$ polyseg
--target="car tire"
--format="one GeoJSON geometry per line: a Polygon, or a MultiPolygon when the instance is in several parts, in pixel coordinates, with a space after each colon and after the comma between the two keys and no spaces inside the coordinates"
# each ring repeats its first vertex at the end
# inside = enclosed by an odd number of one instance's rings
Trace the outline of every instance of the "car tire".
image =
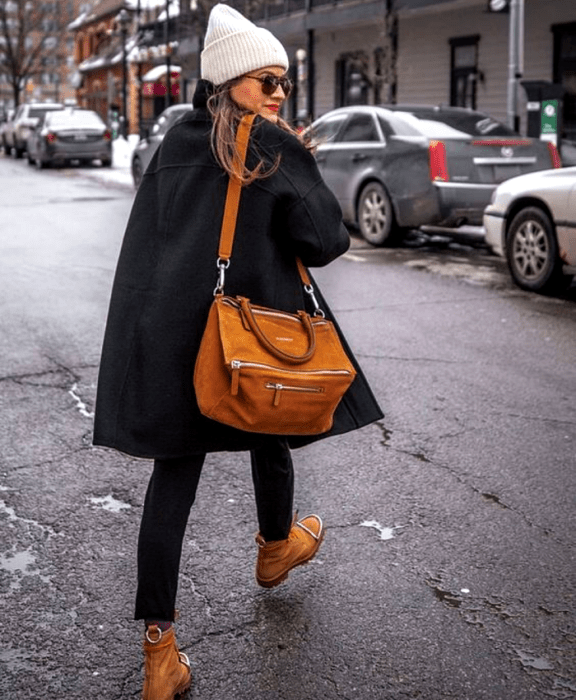
{"type": "Polygon", "coordinates": [[[515,215],[509,227],[506,242],[506,258],[511,275],[515,283],[524,290],[542,293],[555,293],[565,290],[571,283],[573,278],[562,273],[562,262],[559,256],[555,228],[548,214],[539,207],[531,206],[523,209],[515,215]]]}
{"type": "Polygon", "coordinates": [[[12,149],[12,156],[16,159],[20,159],[22,156],[24,151],[15,146],[12,149]]]}
{"type": "Polygon", "coordinates": [[[132,160],[132,175],[135,188],[138,188],[142,180],[143,174],[143,167],[140,159],[137,157],[132,160]]]}
{"type": "Polygon", "coordinates": [[[101,161],[102,168],[103,167],[111,167],[112,165],[112,160],[110,159],[105,159],[101,161]]]}
{"type": "Polygon", "coordinates": [[[27,161],[30,166],[31,164],[31,166],[35,164],[35,159],[33,158],[29,155],[27,155],[27,161]]]}
{"type": "Polygon", "coordinates": [[[363,238],[374,246],[390,245],[396,242],[401,235],[394,219],[394,214],[390,197],[382,185],[377,182],[372,182],[364,187],[358,200],[357,213],[357,223],[363,238]]]}

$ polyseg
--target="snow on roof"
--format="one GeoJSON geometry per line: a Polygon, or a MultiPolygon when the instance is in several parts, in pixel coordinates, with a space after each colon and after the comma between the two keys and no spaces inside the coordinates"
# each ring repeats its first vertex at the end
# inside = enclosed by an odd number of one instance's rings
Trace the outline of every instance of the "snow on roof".
{"type": "MultiPolygon", "coordinates": [[[[116,47],[104,54],[90,56],[77,67],[80,72],[86,72],[100,68],[115,65],[121,63],[123,56],[121,48],[116,47]]],[[[127,59],[129,62],[137,46],[137,37],[130,37],[126,43],[126,51],[127,59]]]]}
{"type": "MultiPolygon", "coordinates": [[[[166,16],[166,0],[140,0],[140,9],[143,11],[162,8],[163,12],[160,13],[158,17],[158,21],[163,21],[166,16]]],[[[169,17],[175,17],[180,15],[180,9],[178,0],[168,0],[169,4],[169,17]]],[[[125,0],[126,7],[132,9],[136,10],[138,5],[138,0],[125,0]]]]}
{"type": "MultiPolygon", "coordinates": [[[[162,64],[156,66],[147,72],[142,78],[142,82],[155,82],[165,75],[167,67],[166,64],[162,64]]],[[[170,69],[171,73],[181,73],[181,67],[177,65],[171,65],[170,69]]]]}

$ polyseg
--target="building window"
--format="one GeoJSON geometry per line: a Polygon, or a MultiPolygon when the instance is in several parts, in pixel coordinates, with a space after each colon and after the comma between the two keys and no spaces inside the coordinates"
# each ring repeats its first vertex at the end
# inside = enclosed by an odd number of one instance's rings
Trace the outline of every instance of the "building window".
{"type": "Polygon", "coordinates": [[[564,89],[562,122],[564,139],[576,144],[576,23],[561,25],[556,25],[552,27],[554,34],[554,58],[553,75],[554,83],[562,85],[564,89]]]}
{"type": "Polygon", "coordinates": [[[480,37],[476,35],[465,37],[450,39],[451,53],[451,73],[450,96],[450,105],[476,109],[476,90],[478,74],[478,45],[480,37]]]}
{"type": "Polygon", "coordinates": [[[335,99],[336,107],[352,105],[357,105],[368,104],[368,99],[370,83],[368,76],[368,67],[369,61],[368,54],[362,50],[350,53],[342,54],[336,63],[336,92],[335,99]]]}

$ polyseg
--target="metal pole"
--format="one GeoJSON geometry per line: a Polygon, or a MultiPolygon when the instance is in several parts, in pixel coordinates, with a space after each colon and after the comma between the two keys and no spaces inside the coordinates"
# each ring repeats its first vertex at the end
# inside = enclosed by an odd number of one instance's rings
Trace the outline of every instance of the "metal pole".
{"type": "Polygon", "coordinates": [[[308,63],[307,80],[308,78],[307,87],[307,101],[308,113],[310,121],[314,121],[315,116],[315,40],[314,29],[309,29],[307,35],[307,57],[308,63]]]}
{"type": "MultiPolygon", "coordinates": [[[[137,97],[138,113],[137,118],[138,130],[138,134],[142,135],[142,115],[143,107],[142,84],[142,63],[138,55],[137,72],[137,97]]],[[[137,0],[137,33],[140,41],[141,19],[141,0],[137,0]]]]}
{"type": "Polygon", "coordinates": [[[518,113],[518,84],[523,72],[524,19],[524,0],[511,0],[510,4],[509,27],[509,51],[508,74],[507,113],[507,119],[509,127],[517,131],[519,130],[520,119],[518,113]]]}
{"type": "Polygon", "coordinates": [[[165,6],[166,8],[165,31],[166,62],[166,85],[165,108],[169,107],[171,103],[171,65],[169,43],[169,6],[170,0],[166,0],[165,6]]]}
{"type": "Polygon", "coordinates": [[[122,134],[125,139],[127,138],[128,130],[127,103],[127,62],[126,49],[127,29],[124,25],[121,32],[122,38],[122,54],[123,78],[122,89],[123,111],[122,109],[123,117],[122,134]]]}

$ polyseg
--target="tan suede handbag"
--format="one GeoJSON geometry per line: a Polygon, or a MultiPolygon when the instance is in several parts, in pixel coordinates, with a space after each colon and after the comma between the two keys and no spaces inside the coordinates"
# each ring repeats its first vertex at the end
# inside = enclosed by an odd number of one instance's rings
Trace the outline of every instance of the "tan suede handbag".
{"type": "MultiPolygon", "coordinates": [[[[241,186],[239,179],[231,177],[229,181],[217,263],[219,277],[195,367],[194,384],[198,404],[202,414],[216,421],[249,432],[283,435],[311,435],[323,433],[331,428],[335,409],[357,374],[344,350],[334,326],[324,315],[317,302],[305,268],[298,258],[297,263],[304,289],[312,300],[315,310],[312,316],[302,310],[294,314],[254,305],[246,298],[224,296],[225,271],[230,264],[241,186]]],[[[241,159],[236,167],[243,168],[254,115],[248,115],[241,121],[237,135],[237,144],[241,159]]]]}

